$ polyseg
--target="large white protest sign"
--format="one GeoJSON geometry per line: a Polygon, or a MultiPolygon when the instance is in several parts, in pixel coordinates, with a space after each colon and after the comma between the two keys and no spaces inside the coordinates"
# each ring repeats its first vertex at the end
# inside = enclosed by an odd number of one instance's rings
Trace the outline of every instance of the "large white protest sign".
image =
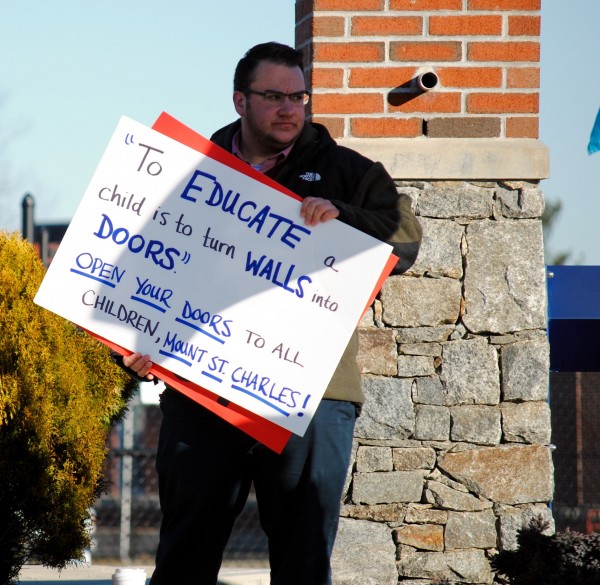
{"type": "Polygon", "coordinates": [[[156,364],[296,434],[303,434],[390,256],[391,247],[336,220],[307,228],[299,214],[300,202],[277,189],[126,117],[120,120],[34,301],[88,330],[131,351],[150,354],[156,364]]]}

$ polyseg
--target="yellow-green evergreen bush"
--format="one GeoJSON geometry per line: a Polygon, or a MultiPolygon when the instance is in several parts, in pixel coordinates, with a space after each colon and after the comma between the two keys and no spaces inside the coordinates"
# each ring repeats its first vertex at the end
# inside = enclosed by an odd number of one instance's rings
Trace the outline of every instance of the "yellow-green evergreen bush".
{"type": "Polygon", "coordinates": [[[106,436],[110,426],[124,414],[127,400],[135,388],[131,381],[110,359],[108,348],[66,320],[34,304],[33,299],[42,280],[45,270],[34,248],[19,235],[0,231],[0,583],[13,583],[23,564],[33,559],[49,566],[64,567],[70,560],[80,558],[89,543],[86,522],[102,481],[102,467],[106,452],[106,436]]]}

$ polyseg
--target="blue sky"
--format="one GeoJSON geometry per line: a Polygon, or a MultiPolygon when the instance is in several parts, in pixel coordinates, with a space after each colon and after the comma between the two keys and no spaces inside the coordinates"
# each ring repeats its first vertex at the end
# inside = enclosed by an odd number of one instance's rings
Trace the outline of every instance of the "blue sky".
{"type": "MultiPolygon", "coordinates": [[[[36,221],[41,223],[64,222],[72,216],[121,114],[150,126],[163,109],[205,135],[236,118],[231,99],[232,73],[239,58],[251,45],[267,40],[294,43],[294,0],[222,0],[218,2],[134,0],[93,3],[64,0],[43,3],[39,0],[8,1],[0,11],[0,208],[0,229],[20,229],[20,201],[27,191],[36,198],[36,221]]],[[[563,209],[549,239],[550,252],[571,251],[574,262],[600,265],[598,219],[600,215],[600,153],[589,156],[586,149],[591,129],[600,104],[600,82],[596,26],[600,20],[599,0],[542,0],[542,52],[540,138],[550,149],[551,177],[540,185],[549,201],[562,200],[563,209]]]]}
{"type": "Polygon", "coordinates": [[[21,222],[20,202],[25,192],[32,192],[36,201],[36,221],[45,223],[70,220],[121,115],[125,115],[150,126],[162,110],[166,111],[206,136],[236,117],[231,98],[233,71],[238,60],[249,47],[266,39],[294,44],[294,4],[292,0],[222,0],[218,2],[138,0],[96,2],[20,0],[4,4],[0,14],[0,165],[7,166],[9,185],[1,178],[0,228],[19,229],[21,222]]]}
{"type": "Polygon", "coordinates": [[[547,243],[551,252],[572,251],[570,263],[600,265],[600,232],[598,225],[600,214],[600,153],[588,156],[587,147],[592,127],[600,105],[600,69],[598,55],[598,25],[600,21],[600,2],[596,0],[574,0],[567,2],[552,0],[542,0],[541,98],[540,103],[540,140],[550,148],[550,178],[540,183],[547,201],[562,200],[563,208],[547,243]]]}

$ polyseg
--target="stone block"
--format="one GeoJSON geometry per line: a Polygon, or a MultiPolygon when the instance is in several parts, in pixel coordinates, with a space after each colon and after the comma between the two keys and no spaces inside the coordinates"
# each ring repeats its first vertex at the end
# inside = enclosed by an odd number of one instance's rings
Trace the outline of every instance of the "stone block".
{"type": "Polygon", "coordinates": [[[356,470],[360,472],[389,471],[393,470],[392,451],[389,447],[365,446],[359,446],[356,458],[356,470]]]}
{"type": "Polygon", "coordinates": [[[446,389],[438,376],[433,377],[425,377],[416,379],[414,388],[413,389],[413,400],[416,404],[439,405],[448,405],[448,398],[446,389]]]}
{"type": "Polygon", "coordinates": [[[455,330],[455,326],[426,327],[402,327],[396,330],[396,338],[398,342],[402,344],[417,343],[427,343],[447,341],[455,330]]]}
{"type": "Polygon", "coordinates": [[[406,505],[398,503],[390,504],[364,505],[346,504],[342,506],[340,516],[362,520],[368,520],[374,522],[384,522],[395,523],[404,521],[406,510],[406,505]]]}
{"type": "Polygon", "coordinates": [[[353,520],[341,518],[331,561],[334,585],[397,585],[398,577],[395,561],[395,546],[391,532],[387,525],[367,521],[353,520]]]}
{"type": "Polygon", "coordinates": [[[455,323],[459,318],[462,294],[462,286],[459,281],[447,278],[421,278],[402,276],[394,276],[387,279],[381,291],[381,298],[383,305],[383,319],[386,324],[396,327],[418,327],[423,326],[436,327],[446,323],[455,323]]]}
{"type": "Polygon", "coordinates": [[[488,549],[497,547],[497,539],[496,518],[493,511],[490,509],[479,512],[449,512],[445,532],[445,544],[446,550],[457,549],[488,549]]]}
{"type": "Polygon", "coordinates": [[[440,377],[446,388],[448,403],[452,405],[467,404],[486,404],[491,405],[498,404],[500,400],[500,382],[498,360],[498,355],[496,349],[488,344],[486,340],[481,338],[451,341],[443,344],[442,364],[440,377]]]}
{"type": "Polygon", "coordinates": [[[358,326],[360,329],[364,329],[371,328],[375,327],[375,310],[372,304],[365,312],[361,318],[358,326]]]}
{"type": "Polygon", "coordinates": [[[498,181],[498,185],[504,189],[513,190],[518,190],[522,189],[535,188],[539,184],[537,181],[519,180],[508,180],[502,179],[498,181]]]}
{"type": "Polygon", "coordinates": [[[553,469],[550,451],[546,446],[502,446],[488,447],[457,452],[448,452],[438,457],[438,467],[477,494],[497,503],[510,504],[521,504],[551,501],[553,494],[553,469]]]}
{"type": "Polygon", "coordinates": [[[454,489],[440,482],[431,480],[426,480],[424,497],[426,502],[434,505],[438,508],[444,510],[452,510],[469,512],[486,510],[492,507],[492,503],[481,499],[466,491],[462,491],[454,489]]]}
{"type": "Polygon", "coordinates": [[[428,579],[431,580],[444,578],[454,583],[458,578],[462,584],[489,584],[493,582],[493,578],[488,560],[483,550],[463,550],[465,551],[439,552],[419,552],[409,555],[398,562],[398,570],[401,577],[428,579]]]}
{"type": "Polygon", "coordinates": [[[359,329],[359,351],[357,357],[357,363],[362,374],[371,374],[393,376],[397,374],[397,347],[394,330],[388,329],[381,329],[371,328],[369,329],[359,329]]]}
{"type": "Polygon", "coordinates": [[[424,472],[420,471],[405,472],[400,470],[388,472],[355,473],[353,480],[352,499],[354,503],[373,504],[400,502],[420,502],[423,492],[424,472]]]}
{"type": "Polygon", "coordinates": [[[492,445],[500,443],[502,435],[501,418],[501,410],[496,406],[466,405],[454,407],[450,409],[451,422],[451,432],[450,437],[452,441],[492,445]]]}
{"type": "Polygon", "coordinates": [[[502,215],[508,218],[541,218],[544,210],[544,201],[542,192],[536,188],[523,188],[518,190],[498,189],[496,192],[496,197],[499,202],[502,215]]]}
{"type": "MultiPolygon", "coordinates": [[[[441,483],[455,490],[467,493],[469,491],[468,488],[458,481],[457,481],[442,473],[439,468],[437,468],[432,471],[428,477],[429,480],[436,481],[441,483]]],[[[446,447],[446,451],[448,448],[452,449],[454,444],[450,443],[447,443],[448,447],[446,447]]],[[[464,451],[464,445],[459,449],[464,451]]],[[[439,448],[443,449],[442,447],[439,448]]]]}
{"type": "Polygon", "coordinates": [[[436,453],[434,449],[425,447],[421,447],[409,448],[394,448],[391,450],[393,466],[394,470],[404,471],[408,471],[420,469],[433,469],[436,461],[436,453]]]}
{"type": "Polygon", "coordinates": [[[551,510],[544,504],[535,504],[531,506],[521,507],[498,506],[499,546],[499,550],[517,550],[518,546],[517,536],[520,529],[528,526],[532,519],[541,517],[548,524],[548,528],[542,533],[549,535],[553,534],[555,528],[551,510]]]}
{"type": "Polygon", "coordinates": [[[408,504],[405,514],[405,522],[412,524],[436,524],[443,525],[447,522],[448,512],[445,510],[435,509],[429,505],[417,504],[408,504]]]}
{"type": "Polygon", "coordinates": [[[432,342],[432,343],[402,343],[399,350],[401,355],[413,355],[426,356],[439,357],[441,356],[442,348],[441,344],[432,342]]]}
{"type": "Polygon", "coordinates": [[[459,280],[463,274],[463,269],[461,245],[465,230],[464,226],[448,220],[433,219],[422,217],[418,219],[423,229],[422,242],[416,262],[410,269],[410,274],[415,274],[439,277],[444,276],[459,280]]]}
{"type": "Polygon", "coordinates": [[[442,406],[424,405],[418,404],[415,408],[415,425],[414,438],[418,440],[440,441],[444,441],[448,440],[450,432],[450,413],[448,408],[442,406]]]}
{"type": "Polygon", "coordinates": [[[428,356],[400,355],[397,360],[397,373],[399,377],[410,378],[416,377],[431,376],[435,374],[434,361],[432,357],[428,356]]]}
{"type": "Polygon", "coordinates": [[[481,219],[493,217],[493,200],[494,194],[493,190],[474,186],[464,183],[457,183],[454,187],[434,187],[423,190],[420,194],[417,205],[418,214],[423,217],[450,219],[481,219]]]}
{"type": "Polygon", "coordinates": [[[442,525],[428,524],[420,524],[418,525],[406,525],[395,529],[393,533],[394,539],[397,543],[407,545],[415,548],[419,550],[436,551],[444,551],[444,529],[442,525]]]}
{"type": "Polygon", "coordinates": [[[546,400],[548,395],[549,359],[549,345],[546,337],[522,341],[503,346],[501,350],[502,366],[502,395],[504,401],[539,401],[546,400]]]}
{"type": "Polygon", "coordinates": [[[415,421],[412,399],[412,380],[408,379],[373,377],[363,377],[362,384],[365,400],[361,414],[356,423],[355,432],[355,437],[381,440],[386,439],[404,439],[413,434],[415,421]]]}
{"type": "Polygon", "coordinates": [[[470,331],[476,333],[484,332],[503,333],[529,329],[544,329],[546,324],[546,304],[545,271],[541,220],[519,220],[491,221],[485,220],[472,223],[467,227],[466,234],[467,247],[464,286],[465,308],[463,322],[470,331]],[[527,253],[516,253],[518,249],[527,253]]]}
{"type": "Polygon", "coordinates": [[[502,419],[502,426],[504,441],[511,442],[525,443],[546,445],[550,442],[551,432],[551,417],[550,408],[547,402],[526,402],[522,403],[501,403],[502,419]]]}

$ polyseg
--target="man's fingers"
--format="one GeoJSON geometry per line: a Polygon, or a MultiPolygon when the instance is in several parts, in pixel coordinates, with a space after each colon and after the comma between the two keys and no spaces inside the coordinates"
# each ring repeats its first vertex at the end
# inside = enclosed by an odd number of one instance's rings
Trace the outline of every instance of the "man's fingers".
{"type": "Polygon", "coordinates": [[[306,225],[316,225],[321,222],[325,222],[338,217],[339,215],[339,211],[331,201],[322,198],[308,197],[303,200],[300,212],[301,215],[304,219],[306,225]]]}
{"type": "Polygon", "coordinates": [[[151,380],[155,377],[149,373],[153,365],[153,363],[149,355],[142,356],[140,353],[136,352],[128,356],[123,356],[123,364],[141,377],[146,377],[151,380]]]}
{"type": "Polygon", "coordinates": [[[139,353],[134,353],[128,356],[123,356],[123,364],[127,367],[133,369],[132,366],[141,356],[141,354],[139,353]]]}

